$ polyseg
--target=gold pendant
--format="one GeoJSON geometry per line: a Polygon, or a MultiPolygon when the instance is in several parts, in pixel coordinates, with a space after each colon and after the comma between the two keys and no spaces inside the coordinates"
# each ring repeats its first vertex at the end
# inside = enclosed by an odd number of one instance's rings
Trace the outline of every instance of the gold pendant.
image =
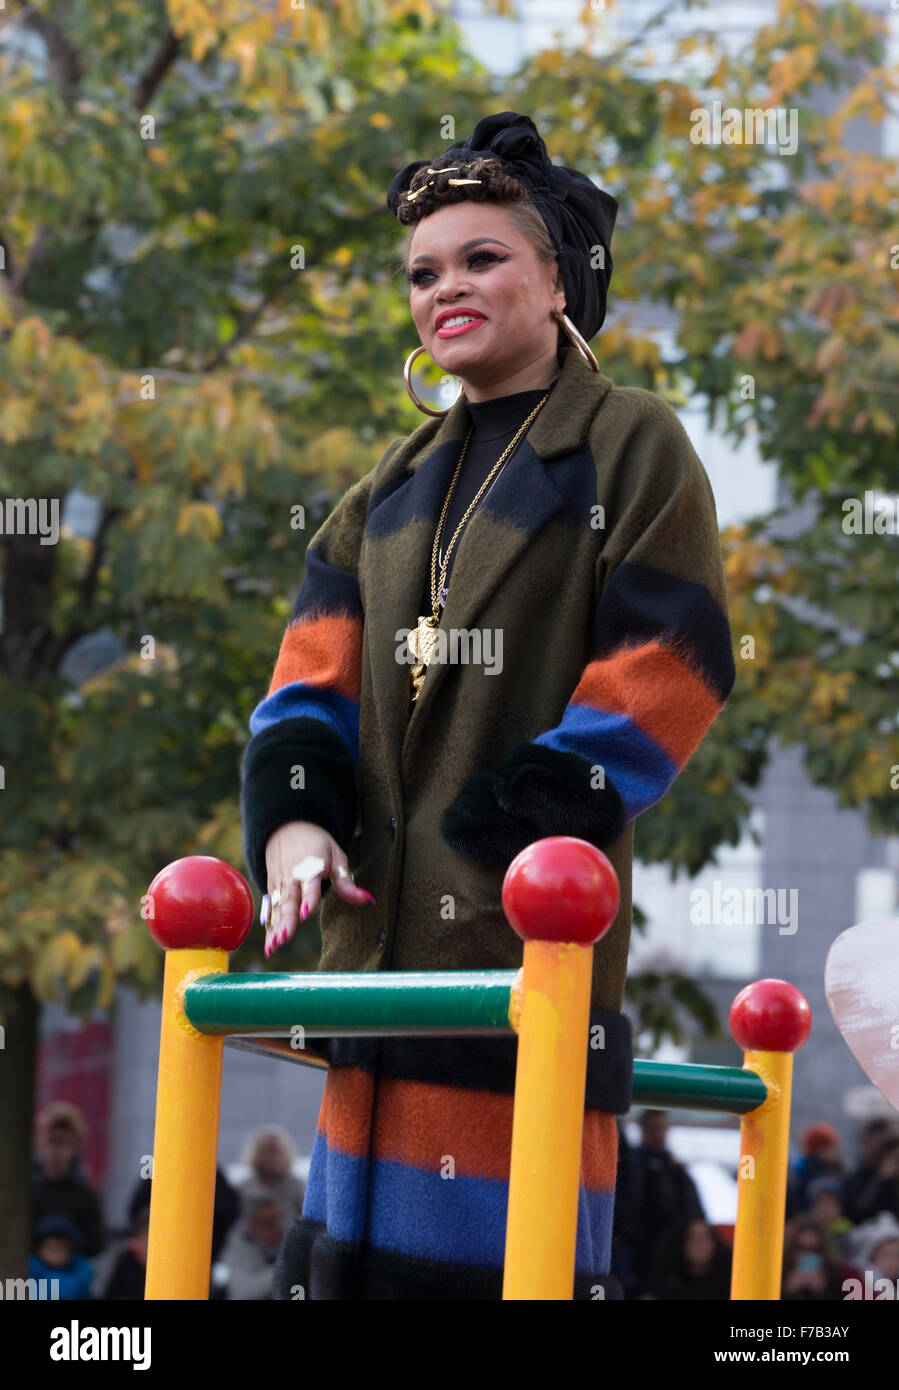
{"type": "Polygon", "coordinates": [[[411,701],[414,703],[421,691],[429,662],[438,639],[439,620],[432,615],[419,616],[417,627],[410,632],[408,640],[409,650],[416,659],[411,671],[411,701]]]}

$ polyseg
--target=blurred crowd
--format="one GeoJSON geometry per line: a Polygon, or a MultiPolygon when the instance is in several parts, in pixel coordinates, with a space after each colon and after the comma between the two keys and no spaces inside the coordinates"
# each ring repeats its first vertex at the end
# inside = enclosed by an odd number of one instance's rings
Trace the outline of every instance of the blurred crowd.
{"type": "MultiPolygon", "coordinates": [[[[861,1131],[856,1166],[847,1166],[836,1130],[826,1122],[807,1127],[800,1137],[800,1157],[791,1166],[787,1194],[782,1300],[873,1299],[899,1295],[899,1120],[876,1119],[861,1131]]],[[[619,1124],[619,1159],[613,1235],[613,1268],[629,1299],[680,1300],[729,1300],[732,1232],[709,1223],[691,1174],[668,1150],[668,1113],[652,1108],[641,1113],[639,1143],[631,1146],[619,1124]]],[[[107,1231],[100,1196],[87,1177],[81,1158],[86,1136],[84,1118],[75,1105],[56,1101],[39,1116],[31,1195],[32,1239],[29,1273],[34,1280],[57,1280],[59,1299],[142,1300],[144,1293],[151,1180],[137,1179],[128,1204],[128,1232],[107,1231]]],[[[246,1177],[235,1186],[217,1169],[213,1219],[211,1299],[262,1300],[271,1298],[274,1264],[286,1223],[303,1208],[304,1182],[294,1174],[295,1153],[287,1133],[273,1124],[249,1134],[242,1159],[246,1177]]]]}
{"type": "MultiPolygon", "coordinates": [[[[127,1206],[128,1231],[113,1233],[105,1225],[100,1196],[86,1174],[81,1157],[87,1132],[81,1111],[67,1102],[54,1102],[39,1116],[32,1176],[30,1277],[36,1280],[57,1280],[59,1299],[143,1300],[152,1179],[137,1179],[127,1206]]],[[[271,1124],[249,1134],[242,1158],[247,1177],[233,1185],[219,1167],[216,1171],[212,1244],[211,1299],[260,1300],[271,1299],[274,1265],[285,1224],[302,1209],[306,1184],[293,1173],[295,1150],[285,1130],[271,1124]]],[[[36,1287],[48,1291],[52,1286],[48,1283],[36,1287]]]]}
{"type": "MultiPolygon", "coordinates": [[[[825,1122],[806,1127],[800,1138],[800,1157],[791,1165],[788,1178],[781,1301],[899,1298],[899,1120],[874,1119],[861,1131],[856,1165],[846,1164],[837,1130],[825,1122]]],[[[645,1110],[640,1121],[641,1143],[631,1147],[619,1126],[619,1162],[613,1240],[613,1267],[629,1298],[665,1300],[729,1300],[732,1233],[709,1224],[693,1179],[667,1148],[668,1116],[664,1110],[645,1110]]]]}

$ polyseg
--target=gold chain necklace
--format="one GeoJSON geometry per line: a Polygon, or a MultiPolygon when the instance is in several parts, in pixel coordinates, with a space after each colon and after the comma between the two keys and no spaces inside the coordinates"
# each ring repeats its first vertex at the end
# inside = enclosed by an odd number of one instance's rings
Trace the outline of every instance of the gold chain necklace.
{"type": "Polygon", "coordinates": [[[428,667],[433,657],[440,620],[440,596],[446,597],[445,580],[450,556],[457,539],[468,518],[529,427],[549,396],[548,391],[523,423],[486,478],[460,520],[450,540],[440,571],[439,588],[436,577],[438,550],[444,523],[474,428],[469,429],[451,484],[445,499],[435,534],[431,563],[431,584],[432,614],[419,616],[416,628],[409,633],[408,644],[409,650],[415,659],[410,678],[410,694],[412,705],[420,694],[428,667]]]}

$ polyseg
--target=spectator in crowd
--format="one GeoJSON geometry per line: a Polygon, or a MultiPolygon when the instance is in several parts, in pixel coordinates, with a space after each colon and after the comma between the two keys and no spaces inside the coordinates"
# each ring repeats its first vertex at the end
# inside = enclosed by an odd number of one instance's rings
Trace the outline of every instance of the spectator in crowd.
{"type": "Polygon", "coordinates": [[[788,1212],[791,1216],[810,1209],[809,1184],[816,1179],[822,1177],[842,1178],[844,1168],[839,1136],[835,1128],[827,1123],[816,1123],[805,1128],[800,1139],[801,1154],[793,1170],[791,1200],[788,1204],[788,1212]]]}
{"type": "Polygon", "coordinates": [[[239,1188],[240,1193],[265,1193],[279,1201],[290,1218],[301,1215],[306,1184],[292,1173],[294,1150],[287,1132],[279,1126],[267,1125],[255,1131],[249,1136],[242,1161],[250,1170],[249,1176],[239,1188]]]}
{"type": "Polygon", "coordinates": [[[619,1281],[625,1298],[633,1298],[636,1292],[635,1278],[632,1268],[632,1247],[635,1231],[635,1217],[632,1200],[632,1184],[633,1178],[632,1151],[627,1139],[622,1121],[619,1116],[616,1120],[618,1147],[617,1176],[613,1217],[610,1272],[619,1281]]]}
{"type": "Polygon", "coordinates": [[[895,1299],[899,1293],[899,1223],[891,1213],[883,1212],[875,1219],[858,1228],[854,1233],[856,1273],[863,1282],[862,1297],[876,1300],[891,1297],[895,1299]],[[886,1279],[892,1286],[892,1295],[888,1294],[882,1286],[876,1288],[876,1281],[886,1279]],[[871,1278],[865,1281],[865,1275],[869,1270],[871,1278]]]}
{"type": "Polygon", "coordinates": [[[782,1294],[783,1301],[837,1301],[843,1298],[843,1279],[848,1272],[834,1252],[827,1235],[816,1218],[804,1214],[787,1223],[785,1231],[782,1294]]]}
{"type": "Polygon", "coordinates": [[[53,1102],[38,1117],[37,1151],[32,1165],[31,1214],[33,1247],[38,1226],[47,1216],[67,1217],[79,1231],[80,1254],[87,1257],[98,1255],[106,1242],[100,1198],[88,1180],[80,1158],[86,1136],[86,1128],[81,1111],[75,1106],[66,1102],[53,1102]]]}
{"type": "MultiPolygon", "coordinates": [[[[237,1192],[228,1180],[223,1171],[217,1166],[216,1175],[214,1202],[212,1244],[212,1261],[216,1260],[228,1234],[240,1214],[240,1199],[237,1192]]],[[[133,1191],[128,1210],[129,1221],[133,1222],[139,1211],[145,1207],[149,1212],[152,1179],[139,1179],[133,1191]]]]}
{"type": "Polygon", "coordinates": [[[658,1109],[646,1109],[641,1116],[641,1143],[631,1154],[629,1178],[631,1221],[630,1256],[635,1292],[641,1292],[648,1278],[653,1248],[659,1236],[670,1226],[696,1218],[706,1218],[695,1185],[686,1170],[667,1149],[668,1112],[658,1109]]]}
{"type": "Polygon", "coordinates": [[[257,1192],[248,1196],[243,1203],[243,1214],[231,1230],[222,1250],[219,1263],[227,1270],[227,1299],[232,1300],[264,1300],[273,1298],[274,1267],[284,1229],[285,1209],[279,1200],[262,1192],[257,1192]]]}
{"type": "Polygon", "coordinates": [[[853,1229],[852,1222],[846,1217],[843,1207],[843,1187],[840,1179],[834,1176],[821,1176],[808,1183],[807,1193],[810,1204],[810,1213],[819,1223],[828,1235],[835,1253],[844,1261],[850,1257],[850,1236],[853,1229]]]}
{"type": "Polygon", "coordinates": [[[655,1248],[650,1275],[644,1297],[667,1301],[680,1300],[730,1300],[731,1252],[721,1239],[717,1231],[701,1217],[670,1227],[660,1237],[655,1248]]]}
{"type": "Polygon", "coordinates": [[[37,1281],[36,1299],[84,1300],[89,1298],[93,1275],[91,1263],[82,1250],[83,1234],[71,1219],[63,1215],[50,1215],[42,1218],[37,1222],[34,1232],[33,1252],[29,1259],[29,1277],[37,1281]]]}
{"type": "Polygon", "coordinates": [[[899,1133],[891,1130],[880,1141],[874,1152],[874,1164],[865,1181],[853,1182],[851,1215],[856,1224],[865,1223],[884,1211],[899,1218],[899,1133]]]}
{"type": "Polygon", "coordinates": [[[858,1199],[876,1175],[878,1153],[884,1141],[899,1134],[899,1126],[893,1121],[885,1117],[877,1117],[868,1122],[862,1132],[860,1139],[860,1162],[857,1168],[844,1178],[844,1207],[849,1220],[857,1224],[863,1219],[858,1214],[858,1199]]]}
{"type": "Polygon", "coordinates": [[[116,1258],[101,1296],[108,1300],[144,1300],[149,1224],[149,1206],[140,1205],[131,1220],[131,1233],[116,1258]]]}

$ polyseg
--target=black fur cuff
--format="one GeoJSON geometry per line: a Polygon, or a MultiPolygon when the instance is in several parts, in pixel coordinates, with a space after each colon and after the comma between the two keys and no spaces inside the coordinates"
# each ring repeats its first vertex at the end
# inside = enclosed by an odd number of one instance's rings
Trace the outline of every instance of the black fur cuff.
{"type": "Polygon", "coordinates": [[[604,850],[623,834],[627,818],[618,792],[608,780],[602,789],[590,788],[590,762],[577,754],[555,750],[531,741],[518,745],[498,771],[473,773],[443,817],[440,832],[446,844],[472,861],[485,866],[508,864],[520,851],[535,840],[555,835],[568,835],[583,839],[604,850]]]}
{"type": "Polygon", "coordinates": [[[240,801],[245,859],[259,892],[267,891],[265,848],[269,838],[281,825],[294,820],[311,821],[329,832],[345,852],[358,818],[359,800],[356,768],[344,740],[329,726],[319,720],[307,717],[287,718],[251,737],[242,758],[240,801]],[[304,787],[293,787],[296,776],[292,771],[298,764],[304,769],[304,787]]]}
{"type": "MultiPolygon", "coordinates": [[[[354,1036],[314,1039],[315,1051],[326,1058],[331,1069],[354,1068],[397,1079],[420,1081],[512,1095],[516,1086],[517,1040],[513,1037],[398,1037],[378,1038],[354,1036]]],[[[634,1059],[633,1029],[630,1019],[623,1011],[590,1009],[585,1098],[585,1108],[623,1115],[631,1109],[634,1059]]]]}

